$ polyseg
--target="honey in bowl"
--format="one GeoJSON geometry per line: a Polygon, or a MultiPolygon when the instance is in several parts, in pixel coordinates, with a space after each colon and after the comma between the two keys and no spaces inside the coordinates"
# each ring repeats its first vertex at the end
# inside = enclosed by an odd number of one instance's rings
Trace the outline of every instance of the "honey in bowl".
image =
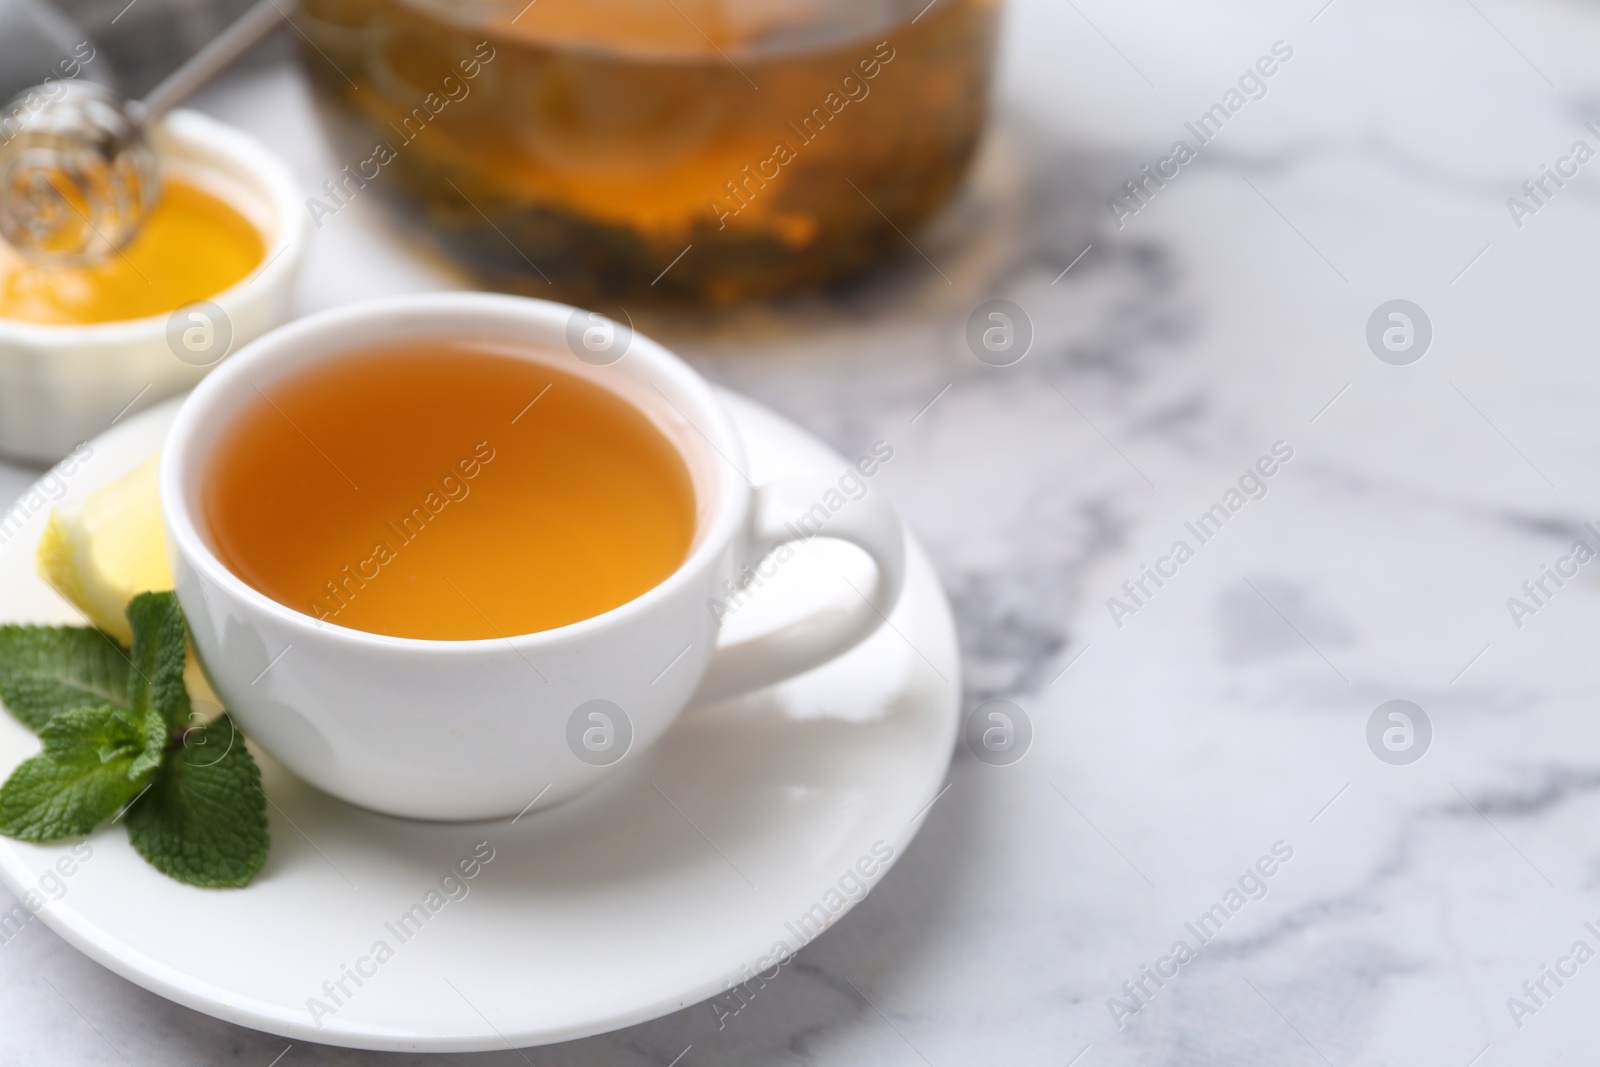
{"type": "Polygon", "coordinates": [[[223,200],[178,178],[165,181],[160,200],[135,239],[119,253],[89,267],[58,268],[32,265],[0,241],[0,319],[48,325],[83,325],[131,320],[165,314],[194,301],[211,298],[248,276],[264,259],[265,241],[254,225],[223,200]]]}
{"type": "Polygon", "coordinates": [[[448,246],[510,287],[587,303],[592,295],[628,291],[730,300],[827,282],[907,245],[905,235],[945,203],[967,167],[985,120],[999,0],[505,0],[305,0],[295,18],[311,42],[305,67],[347,116],[343,171],[330,177],[312,209],[323,225],[369,185],[407,191],[448,246]]]}
{"type": "Polygon", "coordinates": [[[395,637],[446,640],[492,639],[547,630],[595,616],[638,597],[674,572],[687,556],[696,528],[696,495],[685,460],[645,413],[616,393],[545,362],[487,345],[453,340],[422,340],[357,352],[257,387],[257,400],[234,417],[205,470],[200,509],[218,557],[237,576],[278,603],[332,624],[395,637]]]}

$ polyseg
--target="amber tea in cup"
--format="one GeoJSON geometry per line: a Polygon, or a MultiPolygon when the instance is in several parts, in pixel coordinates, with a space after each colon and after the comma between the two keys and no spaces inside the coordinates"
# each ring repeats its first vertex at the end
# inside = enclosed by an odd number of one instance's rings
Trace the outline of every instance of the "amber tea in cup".
{"type": "Polygon", "coordinates": [[[420,340],[362,351],[257,386],[253,400],[235,415],[210,459],[199,503],[218,556],[239,578],[275,601],[325,622],[394,637],[449,640],[491,639],[538,632],[590,618],[636,598],[673,573],[687,556],[695,531],[696,495],[684,457],[638,406],[590,380],[493,345],[452,340],[420,340]]]}
{"type": "Polygon", "coordinates": [[[383,192],[404,188],[422,207],[430,231],[506,285],[544,296],[639,292],[731,300],[827,282],[906,245],[905,234],[932,215],[954,191],[973,153],[985,117],[1000,0],[341,0],[305,0],[296,18],[310,41],[306,65],[342,115],[344,170],[330,178],[310,209],[322,227],[371,184],[383,192]]]}

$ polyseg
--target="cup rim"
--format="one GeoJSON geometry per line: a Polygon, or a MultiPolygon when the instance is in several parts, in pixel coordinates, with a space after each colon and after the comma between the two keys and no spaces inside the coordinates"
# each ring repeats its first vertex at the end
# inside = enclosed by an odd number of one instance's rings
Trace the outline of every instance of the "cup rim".
{"type": "MultiPolygon", "coordinates": [[[[158,492],[171,555],[180,556],[207,581],[280,624],[310,637],[356,646],[417,654],[475,654],[510,646],[520,651],[556,646],[618,624],[669,599],[712,567],[744,523],[751,495],[743,443],[705,378],[660,344],[635,331],[622,362],[639,361],[635,376],[650,384],[669,387],[693,408],[679,413],[710,444],[715,496],[712,513],[702,519],[704,532],[686,558],[668,576],[638,596],[604,612],[559,627],[523,634],[464,640],[400,637],[360,630],[315,618],[272,599],[232,572],[211,549],[199,530],[185,491],[199,474],[199,459],[191,455],[196,437],[214,428],[216,407],[250,385],[249,372],[269,367],[282,349],[313,342],[322,335],[365,322],[402,319],[419,321],[463,314],[528,328],[527,338],[564,348],[566,323],[576,307],[535,298],[480,292],[442,292],[370,299],[315,313],[263,334],[224,361],[183,400],[163,447],[158,478],[158,492]]],[[[319,352],[302,365],[309,366],[352,349],[348,346],[319,352]]]]}

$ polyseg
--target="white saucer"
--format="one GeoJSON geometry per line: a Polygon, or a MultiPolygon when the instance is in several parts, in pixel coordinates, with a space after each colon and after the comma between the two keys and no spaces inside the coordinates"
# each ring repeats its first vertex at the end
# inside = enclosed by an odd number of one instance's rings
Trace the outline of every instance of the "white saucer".
{"type": "MultiPolygon", "coordinates": [[[[750,697],[690,713],[618,777],[557,808],[494,824],[426,824],[375,815],[320,794],[259,754],[270,804],[272,852],[257,882],[243,890],[201,890],[167,880],[132,851],[119,825],[91,836],[92,855],[0,839],[0,881],[15,894],[58,895],[38,916],[73,946],[134,983],[217,1018],[296,1039],[391,1051],[478,1051],[574,1039],[648,1020],[722,992],[813,936],[805,915],[838,918],[906,847],[941,788],[957,734],[960,684],[957,644],[949,608],[926,555],[912,542],[905,594],[888,627],[825,668],[750,697]],[[439,886],[443,875],[486,840],[494,856],[471,880],[439,886]],[[408,908],[444,902],[433,912],[403,943],[393,928],[408,908]],[[312,1019],[312,996],[335,1010],[312,1019]],[[357,965],[368,974],[359,987],[345,974],[357,965]],[[380,962],[371,952],[381,940],[393,954],[380,962]]],[[[821,596],[852,596],[841,574],[865,588],[870,567],[854,549],[819,540],[809,545],[725,625],[759,630],[821,596]]],[[[723,393],[747,442],[753,480],[845,469],[845,460],[762,407],[723,393]]],[[[42,505],[0,549],[0,622],[82,622],[33,572],[32,557],[49,508],[42,505]]],[[[93,455],[66,481],[74,497],[117,477],[160,446],[176,402],[148,410],[93,441],[93,455]]],[[[0,775],[37,750],[36,739],[8,715],[0,714],[0,775]]]]}

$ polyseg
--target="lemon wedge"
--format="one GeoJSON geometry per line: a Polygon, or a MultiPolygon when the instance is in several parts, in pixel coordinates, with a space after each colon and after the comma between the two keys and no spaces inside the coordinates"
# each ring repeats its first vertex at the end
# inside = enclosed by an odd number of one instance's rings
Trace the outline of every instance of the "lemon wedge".
{"type": "MultiPolygon", "coordinates": [[[[131,645],[131,630],[125,613],[128,602],[140,592],[172,590],[174,584],[168,562],[158,489],[159,452],[118,480],[93,491],[80,502],[56,508],[51,515],[36,551],[36,570],[43,579],[84,614],[93,625],[111,635],[125,647],[131,645]]],[[[198,715],[221,706],[201,670],[191,648],[185,666],[185,681],[198,715]]]]}
{"type": "Polygon", "coordinates": [[[169,567],[157,487],[159,453],[144,461],[127,475],[88,494],[82,501],[54,509],[37,548],[36,572],[99,627],[127,647],[132,641],[125,610],[128,603],[138,592],[172,590],[173,581],[169,567]]]}

